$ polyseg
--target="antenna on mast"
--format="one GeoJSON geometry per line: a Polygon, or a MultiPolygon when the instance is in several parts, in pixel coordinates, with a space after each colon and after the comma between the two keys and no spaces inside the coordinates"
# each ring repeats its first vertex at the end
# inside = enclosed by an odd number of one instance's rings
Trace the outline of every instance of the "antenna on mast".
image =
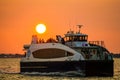
{"type": "Polygon", "coordinates": [[[70,19],[69,21],[69,26],[71,32],[71,28],[70,19]]]}
{"type": "Polygon", "coordinates": [[[80,30],[83,25],[77,25],[79,29],[78,33],[80,33],[80,30]]]}

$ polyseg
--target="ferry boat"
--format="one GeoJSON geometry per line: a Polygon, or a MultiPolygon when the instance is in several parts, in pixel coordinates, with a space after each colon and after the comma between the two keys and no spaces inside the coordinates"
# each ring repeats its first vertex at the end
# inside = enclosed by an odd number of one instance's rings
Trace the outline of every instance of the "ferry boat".
{"type": "Polygon", "coordinates": [[[24,58],[21,59],[20,64],[20,72],[29,74],[30,73],[39,73],[43,74],[48,73],[48,74],[53,73],[51,74],[55,73],[54,75],[58,74],[56,73],[69,74],[74,74],[72,73],[77,72],[77,75],[88,76],[113,76],[114,72],[113,69],[114,61],[112,56],[110,52],[106,49],[104,45],[104,41],[88,41],[88,35],[86,34],[81,33],[80,30],[82,25],[78,25],[79,29],[79,31],[77,32],[71,31],[71,30],[66,33],[64,37],[59,36],[61,35],[56,35],[56,40],[55,40],[51,38],[46,41],[40,39],[40,41],[36,35],[33,35],[32,38],[31,44],[27,45],[24,45],[25,54],[26,54],[24,58]]]}

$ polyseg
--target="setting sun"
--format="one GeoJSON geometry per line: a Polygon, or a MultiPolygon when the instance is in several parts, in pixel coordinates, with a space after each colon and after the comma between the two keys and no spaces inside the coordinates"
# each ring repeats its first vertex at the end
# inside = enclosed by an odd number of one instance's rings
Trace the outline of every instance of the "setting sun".
{"type": "Polygon", "coordinates": [[[46,26],[43,24],[38,24],[36,27],[36,31],[41,34],[45,32],[46,30],[46,26]]]}

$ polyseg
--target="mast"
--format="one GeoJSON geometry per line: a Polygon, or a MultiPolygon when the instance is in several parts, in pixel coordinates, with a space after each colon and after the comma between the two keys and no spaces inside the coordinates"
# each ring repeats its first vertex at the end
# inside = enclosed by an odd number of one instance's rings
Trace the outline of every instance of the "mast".
{"type": "Polygon", "coordinates": [[[79,34],[80,32],[80,30],[83,25],[77,25],[79,29],[78,32],[79,34]]]}

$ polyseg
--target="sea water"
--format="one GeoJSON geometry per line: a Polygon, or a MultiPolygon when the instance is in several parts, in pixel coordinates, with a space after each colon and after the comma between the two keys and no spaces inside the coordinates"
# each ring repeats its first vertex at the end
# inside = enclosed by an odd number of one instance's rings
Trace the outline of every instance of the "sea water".
{"type": "MultiPolygon", "coordinates": [[[[20,74],[20,58],[0,58],[0,80],[120,80],[120,58],[114,58],[114,76],[112,77],[96,77],[98,76],[94,77],[89,77],[73,76],[65,76],[65,74],[63,73],[61,73],[61,76],[57,75],[59,73],[52,73],[51,77],[50,75],[45,75],[47,76],[43,75],[46,73],[41,73],[41,75],[32,75],[20,74]]],[[[71,73],[67,73],[70,74],[71,74],[71,73]]],[[[75,72],[71,72],[73,73],[75,72]]]]}

